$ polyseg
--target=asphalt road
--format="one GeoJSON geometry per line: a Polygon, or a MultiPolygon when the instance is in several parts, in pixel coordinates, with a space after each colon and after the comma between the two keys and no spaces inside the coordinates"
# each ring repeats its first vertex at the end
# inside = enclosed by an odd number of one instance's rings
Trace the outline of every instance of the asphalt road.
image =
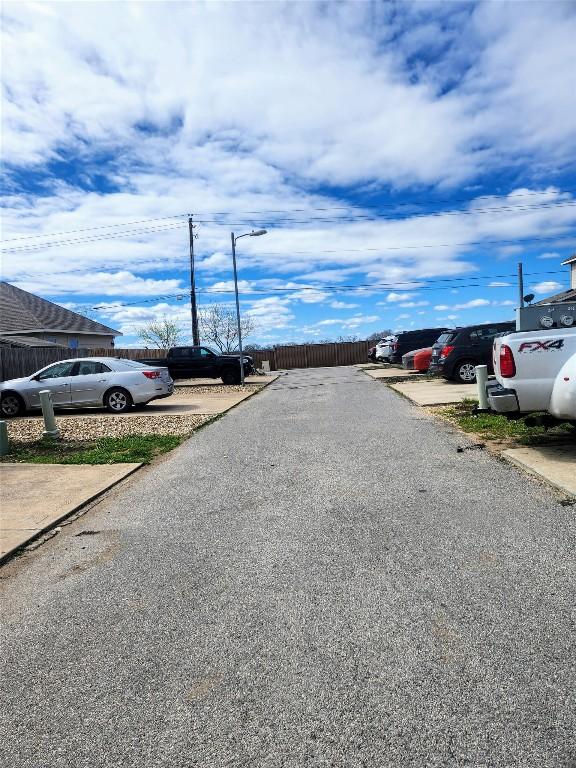
{"type": "Polygon", "coordinates": [[[2,764],[14,768],[147,768],[412,767],[554,768],[576,766],[576,674],[574,634],[575,507],[561,506],[547,488],[478,450],[456,451],[467,441],[354,368],[294,371],[199,433],[163,462],[142,472],[37,551],[3,568],[2,685],[4,691],[2,764]]]}

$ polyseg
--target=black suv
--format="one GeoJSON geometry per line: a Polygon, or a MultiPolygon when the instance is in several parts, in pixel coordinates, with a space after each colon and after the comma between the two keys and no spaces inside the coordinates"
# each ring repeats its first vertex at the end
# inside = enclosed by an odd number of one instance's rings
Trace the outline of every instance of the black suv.
{"type": "Polygon", "coordinates": [[[490,373],[493,373],[492,356],[492,350],[494,338],[501,333],[513,331],[516,327],[515,322],[502,322],[498,323],[481,324],[458,328],[443,333],[432,347],[432,357],[428,373],[439,373],[445,378],[462,383],[476,383],[475,365],[487,365],[490,373]]]}
{"type": "Polygon", "coordinates": [[[440,335],[446,331],[446,328],[431,328],[397,333],[390,346],[391,352],[389,359],[389,363],[401,363],[403,355],[414,350],[430,347],[434,344],[440,335]]]}

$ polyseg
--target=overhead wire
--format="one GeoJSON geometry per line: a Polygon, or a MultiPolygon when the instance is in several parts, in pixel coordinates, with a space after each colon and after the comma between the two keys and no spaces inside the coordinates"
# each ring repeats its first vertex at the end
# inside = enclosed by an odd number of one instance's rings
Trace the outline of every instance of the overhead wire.
{"type": "MultiPolygon", "coordinates": [[[[511,285],[483,285],[477,281],[493,280],[517,277],[516,273],[509,274],[472,276],[405,280],[371,283],[281,287],[244,290],[239,290],[240,295],[247,296],[266,295],[279,292],[301,292],[305,291],[323,293],[349,293],[360,292],[365,294],[390,291],[394,290],[408,292],[427,290],[443,290],[451,288],[452,283],[467,280],[476,281],[465,285],[458,285],[458,288],[473,287],[507,288],[511,285]],[[442,286],[436,286],[441,282],[449,284],[442,286]]],[[[89,308],[94,310],[121,308],[127,306],[133,306],[171,298],[176,299],[190,295],[190,289],[186,288],[175,293],[167,294],[160,294],[154,297],[133,302],[106,302],[89,308]]],[[[211,295],[222,295],[235,293],[234,289],[216,289],[212,287],[196,288],[196,293],[211,295]]],[[[536,272],[524,272],[525,277],[561,274],[563,270],[549,270],[536,272]]]]}
{"type": "MultiPolygon", "coordinates": [[[[483,214],[491,213],[495,214],[557,209],[576,206],[576,200],[517,206],[499,206],[488,208],[477,208],[466,210],[458,210],[396,213],[391,215],[370,215],[358,214],[350,216],[326,217],[310,217],[306,219],[297,219],[287,218],[274,220],[267,226],[276,226],[288,224],[303,224],[330,223],[334,224],[343,223],[390,221],[401,221],[422,218],[434,218],[446,216],[457,216],[483,214]]],[[[59,246],[66,246],[82,244],[110,239],[117,239],[155,232],[167,231],[185,226],[186,222],[180,222],[135,230],[126,230],[112,233],[76,238],[69,238],[61,240],[53,240],[43,243],[16,246],[3,249],[5,253],[29,252],[59,246]]],[[[218,226],[247,226],[246,222],[221,221],[196,217],[194,223],[218,226]]],[[[13,242],[19,238],[1,241],[7,243],[13,242]]],[[[233,214],[214,214],[214,216],[227,216],[233,214]]],[[[267,220],[260,223],[267,224],[267,220]]]]}
{"type": "MultiPolygon", "coordinates": [[[[471,203],[478,200],[499,198],[497,194],[481,195],[474,198],[431,199],[424,202],[413,201],[409,202],[381,203],[376,206],[365,205],[329,206],[308,206],[304,208],[274,209],[262,209],[250,211],[222,212],[195,210],[195,215],[211,215],[216,216],[241,215],[261,215],[267,213],[290,213],[314,211],[345,210],[356,208],[376,211],[384,208],[421,207],[425,205],[434,205],[446,203],[471,203]]],[[[191,213],[180,213],[161,217],[152,217],[131,221],[108,224],[49,233],[22,235],[2,241],[4,242],[13,242],[19,240],[61,236],[75,233],[122,227],[177,218],[188,217],[191,213]]],[[[540,191],[527,191],[516,193],[503,194],[499,199],[506,199],[545,195],[550,193],[548,189],[540,191]]],[[[576,189],[564,189],[559,194],[573,194],[576,189]]],[[[547,204],[544,200],[542,204],[547,204]]]]}

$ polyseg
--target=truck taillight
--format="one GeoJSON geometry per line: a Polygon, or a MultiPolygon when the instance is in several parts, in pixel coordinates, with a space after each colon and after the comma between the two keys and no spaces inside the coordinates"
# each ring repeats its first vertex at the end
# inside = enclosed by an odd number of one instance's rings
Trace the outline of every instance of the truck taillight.
{"type": "Polygon", "coordinates": [[[144,370],[143,375],[149,379],[157,379],[161,377],[161,372],[159,371],[145,371],[144,370]]]}
{"type": "Polygon", "coordinates": [[[503,343],[500,348],[500,354],[499,365],[501,377],[510,378],[516,376],[516,367],[514,357],[511,348],[503,343]]]}
{"type": "Polygon", "coordinates": [[[454,350],[454,346],[452,345],[445,345],[442,349],[440,355],[440,359],[444,359],[454,350]]]}

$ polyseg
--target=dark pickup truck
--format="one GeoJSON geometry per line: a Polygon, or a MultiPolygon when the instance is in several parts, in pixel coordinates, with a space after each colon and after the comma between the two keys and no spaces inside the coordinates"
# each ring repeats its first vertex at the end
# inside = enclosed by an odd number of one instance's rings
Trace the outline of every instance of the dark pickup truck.
{"type": "MultiPolygon", "coordinates": [[[[236,384],[240,382],[240,355],[228,354],[219,354],[207,347],[201,346],[181,346],[169,348],[166,358],[146,359],[137,361],[147,365],[167,367],[173,380],[188,378],[221,378],[224,384],[236,384]]],[[[248,375],[254,372],[253,359],[249,356],[243,355],[244,376],[248,375]]]]}

